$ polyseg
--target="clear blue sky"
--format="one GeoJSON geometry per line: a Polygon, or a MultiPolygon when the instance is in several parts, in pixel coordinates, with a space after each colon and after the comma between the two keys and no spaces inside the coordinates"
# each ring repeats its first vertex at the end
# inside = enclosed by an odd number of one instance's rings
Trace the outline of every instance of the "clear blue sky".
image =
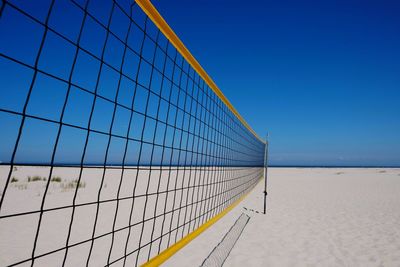
{"type": "Polygon", "coordinates": [[[260,135],[264,135],[268,130],[270,134],[270,160],[271,164],[322,165],[400,165],[400,1],[220,1],[168,1],[154,0],[153,2],[171,26],[241,114],[260,135]]]}
{"type": "MultiPolygon", "coordinates": [[[[237,109],[260,136],[270,133],[270,163],[276,165],[400,165],[400,1],[200,1],[154,0],[153,2],[167,21],[237,109]]],[[[83,1],[56,1],[48,21],[49,27],[61,35],[51,31],[47,34],[38,64],[39,69],[53,76],[39,72],[27,105],[27,114],[49,120],[59,121],[64,103],[66,107],[62,122],[87,128],[91,107],[95,106],[90,128],[105,133],[110,129],[119,75],[117,70],[122,66],[122,72],[132,79],[136,78],[138,57],[132,52],[127,53],[123,65],[123,43],[113,36],[106,40],[106,25],[111,12],[111,1],[98,1],[91,0],[87,10],[99,20],[88,18],[85,22],[76,64],[71,68],[76,49],[71,43],[77,41],[83,17],[83,1]],[[93,96],[100,65],[99,60],[104,45],[104,60],[108,65],[102,68],[97,92],[102,98],[93,96]],[[67,82],[71,72],[73,84],[87,89],[82,90],[73,86],[67,98],[67,82]]],[[[12,0],[15,5],[36,19],[30,19],[7,3],[0,21],[0,36],[6,36],[5,41],[0,42],[0,53],[24,63],[20,64],[0,56],[0,108],[8,111],[0,113],[0,161],[6,162],[10,160],[19,128],[21,117],[9,112],[21,113],[33,75],[32,69],[44,31],[44,23],[51,0],[30,1],[12,0]]],[[[41,161],[50,161],[58,129],[58,124],[27,118],[16,156],[16,162],[41,161]]],[[[86,137],[86,131],[64,126],[55,160],[68,162],[80,159],[86,137]]],[[[108,140],[107,136],[91,132],[86,157],[93,163],[103,161],[108,140]]],[[[114,9],[110,29],[122,40],[126,37],[129,21],[121,11],[114,9]]],[[[129,119],[128,109],[118,106],[112,130],[113,135],[126,136],[129,119]]],[[[125,77],[121,81],[117,102],[130,108],[133,99],[133,82],[125,77]]],[[[110,158],[117,162],[121,161],[125,144],[117,138],[111,142],[110,158]]],[[[140,47],[141,33],[136,26],[129,33],[128,43],[137,53],[140,47]]],[[[138,112],[144,108],[148,91],[140,87],[134,102],[138,112]]],[[[150,65],[139,70],[139,81],[148,87],[150,65]]],[[[144,46],[143,56],[149,61],[153,57],[154,46],[147,40],[144,46]]],[[[140,130],[143,116],[136,112],[133,127],[140,130]]],[[[138,22],[142,17],[137,11],[133,16],[138,22]]],[[[141,134],[133,131],[131,138],[141,134]]],[[[150,129],[146,136],[153,137],[150,129]]],[[[133,144],[129,149],[137,151],[133,144]]]]}
{"type": "Polygon", "coordinates": [[[136,5],[130,10],[132,1],[94,0],[90,1],[50,0],[29,1],[21,0],[10,0],[1,5],[0,16],[0,69],[0,163],[35,164],[120,164],[134,165],[138,164],[169,165],[263,165],[264,144],[255,138],[245,127],[230,119],[230,114],[219,103],[209,89],[203,86],[180,56],[175,60],[175,50],[165,37],[157,38],[157,29],[150,21],[145,28],[145,13],[136,5]],[[182,66],[187,74],[183,74],[174,65],[182,66]],[[131,11],[134,23],[128,18],[131,11]],[[211,113],[219,119],[211,118],[211,113]],[[189,80],[187,72],[191,72],[189,80]]]}

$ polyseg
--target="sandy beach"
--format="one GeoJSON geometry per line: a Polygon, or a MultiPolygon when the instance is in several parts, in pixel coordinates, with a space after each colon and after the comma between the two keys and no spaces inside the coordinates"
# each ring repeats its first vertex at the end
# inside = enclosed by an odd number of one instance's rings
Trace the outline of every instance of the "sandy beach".
{"type": "MultiPolygon", "coordinates": [[[[262,214],[264,180],[260,181],[247,197],[235,208],[167,261],[164,266],[199,266],[223,237],[242,213],[249,215],[250,220],[226,260],[224,266],[400,266],[400,169],[364,168],[269,168],[267,214],[262,214]]],[[[1,214],[0,227],[0,266],[5,266],[29,258],[38,221],[38,214],[29,212],[39,210],[46,182],[44,179],[48,173],[48,167],[18,167],[13,173],[14,180],[9,186],[1,214]]],[[[94,240],[89,266],[105,266],[109,253],[112,260],[122,257],[128,232],[123,226],[140,221],[144,207],[140,197],[136,203],[131,220],[129,216],[133,183],[131,178],[136,174],[136,170],[130,170],[123,176],[121,187],[118,194],[118,184],[121,177],[121,170],[107,169],[100,196],[101,201],[98,221],[94,235],[104,237],[94,240]],[[125,229],[115,233],[111,252],[111,237],[108,233],[113,230],[113,220],[116,213],[116,203],[112,199],[121,198],[114,229],[125,229]]],[[[37,256],[61,248],[65,245],[72,208],[62,208],[71,205],[79,171],[74,168],[56,168],[49,186],[44,209],[49,211],[44,213],[36,250],[37,256]]],[[[69,244],[80,244],[69,248],[66,266],[86,266],[92,232],[98,191],[100,187],[101,169],[85,169],[78,188],[77,203],[69,244]]],[[[60,266],[65,252],[61,250],[35,260],[35,266],[60,266]]],[[[136,194],[143,194],[150,176],[150,192],[157,189],[152,176],[145,169],[140,171],[136,194]]],[[[166,199],[160,198],[157,206],[150,197],[145,217],[161,213],[166,199]]],[[[141,225],[133,227],[127,250],[133,250],[137,245],[141,230],[141,225]]],[[[151,257],[156,255],[157,244],[151,248],[144,247],[138,263],[146,262],[149,249],[151,257]]],[[[176,176],[176,170],[171,175],[177,179],[168,185],[162,182],[161,187],[171,188],[182,183],[181,175],[176,176]]],[[[249,177],[261,174],[259,169],[251,169],[238,172],[249,177]]],[[[143,241],[148,242],[150,225],[145,225],[143,241]]],[[[8,166],[1,169],[1,177],[7,177],[8,166]]],[[[126,260],[134,265],[136,255],[132,254],[126,260]]],[[[180,204],[167,201],[168,210],[180,204]]],[[[156,233],[160,231],[161,221],[156,220],[156,233]]],[[[183,220],[174,213],[173,221],[183,220]]],[[[31,266],[29,260],[20,266],[31,266]]],[[[122,266],[121,260],[111,266],[122,266]]],[[[166,249],[165,241],[160,248],[166,249]]]]}
{"type": "Polygon", "coordinates": [[[0,267],[130,267],[134,266],[199,267],[304,267],[400,267],[400,1],[256,1],[68,0],[35,1],[23,0],[2,0],[0,8],[0,267]]]}
{"type": "Polygon", "coordinates": [[[199,266],[242,212],[249,214],[251,219],[223,266],[400,266],[400,169],[364,168],[269,168],[267,215],[254,212],[262,210],[262,200],[263,182],[259,183],[249,196],[233,210],[165,263],[165,266],[199,266]]]}
{"type": "Polygon", "coordinates": [[[20,263],[18,266],[30,266],[35,237],[39,228],[35,251],[35,266],[62,266],[64,257],[67,254],[64,266],[124,266],[125,249],[127,254],[125,266],[134,266],[139,248],[138,264],[142,264],[179,240],[190,231],[198,227],[205,219],[201,216],[212,203],[218,203],[227,199],[223,206],[219,206],[218,211],[232,202],[242,193],[252,189],[262,176],[263,168],[231,167],[222,169],[217,167],[152,167],[126,167],[123,173],[121,167],[88,167],[84,168],[79,182],[80,168],[72,167],[55,167],[49,179],[50,167],[38,166],[14,166],[9,184],[3,193],[9,172],[11,166],[0,166],[0,196],[4,194],[4,200],[0,213],[0,267],[20,263]],[[217,183],[207,182],[208,178],[219,179],[226,188],[219,193],[217,183]],[[39,218],[43,197],[43,217],[39,218]],[[213,192],[214,197],[205,197],[213,192]],[[64,248],[68,242],[68,251],[64,248]],[[199,182],[204,184],[200,189],[199,182]]]}

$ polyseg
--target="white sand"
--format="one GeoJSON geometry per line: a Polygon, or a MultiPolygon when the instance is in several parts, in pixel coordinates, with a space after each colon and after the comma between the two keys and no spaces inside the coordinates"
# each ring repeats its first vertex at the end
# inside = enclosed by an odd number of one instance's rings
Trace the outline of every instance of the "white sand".
{"type": "MultiPolygon", "coordinates": [[[[129,217],[133,203],[132,197],[138,169],[125,170],[123,177],[121,169],[107,169],[104,174],[104,181],[101,186],[103,169],[84,168],[75,202],[76,207],[68,245],[72,246],[68,251],[65,266],[77,267],[86,265],[94,226],[98,196],[101,202],[94,234],[93,249],[88,266],[106,266],[112,239],[110,232],[115,231],[114,240],[109,262],[118,261],[111,266],[123,266],[123,261],[118,259],[123,258],[127,240],[127,252],[136,251],[143,228],[142,245],[150,242],[151,234],[154,225],[153,240],[164,234],[162,240],[158,239],[150,246],[143,247],[139,254],[139,263],[147,262],[148,256],[156,256],[159,245],[162,250],[167,247],[169,227],[172,221],[173,229],[178,225],[182,225],[184,220],[192,219],[191,226],[200,222],[194,219],[200,215],[201,209],[194,209],[193,214],[190,207],[183,207],[179,213],[178,208],[186,204],[186,196],[188,196],[188,204],[194,202],[201,200],[202,194],[193,193],[195,182],[196,186],[209,168],[201,168],[195,172],[193,170],[189,184],[188,171],[184,180],[184,169],[175,167],[171,172],[169,185],[168,180],[169,171],[165,168],[161,173],[161,182],[159,191],[174,190],[175,194],[170,191],[167,199],[167,193],[160,194],[157,203],[155,194],[148,197],[145,211],[146,191],[149,182],[148,193],[157,193],[160,171],[154,170],[150,173],[148,168],[140,168],[137,181],[132,217],[129,217]],[[136,223],[143,222],[143,212],[145,212],[145,219],[152,218],[156,215],[157,219],[147,220],[144,225],[136,223]],[[134,225],[128,238],[128,225],[134,225]],[[164,221],[164,210],[165,201],[167,214],[164,221]],[[121,199],[117,210],[117,198],[121,199]],[[118,190],[120,182],[122,187],[118,190]],[[175,190],[183,187],[183,190],[175,190]],[[113,228],[115,215],[115,227],[113,228]]],[[[50,171],[50,167],[40,167],[18,166],[12,172],[13,181],[4,193],[5,184],[10,170],[10,166],[0,166],[0,194],[5,196],[0,212],[0,267],[25,261],[21,266],[31,266],[31,262],[27,261],[31,257],[39,220],[40,209],[50,171]]],[[[72,205],[80,169],[68,167],[55,167],[53,171],[52,178],[44,203],[44,210],[36,246],[35,257],[47,255],[36,259],[34,266],[61,266],[65,253],[66,241],[72,213],[72,205]]],[[[235,175],[242,177],[240,181],[246,186],[245,182],[260,177],[263,168],[230,168],[235,175]]],[[[136,252],[127,257],[127,266],[135,266],[136,252]]],[[[183,231],[182,227],[172,232],[172,237],[180,238],[183,231]]],[[[239,193],[244,187],[237,187],[231,193],[239,193]]],[[[209,185],[202,188],[210,191],[213,186],[209,185]]],[[[185,233],[190,228],[186,226],[185,233]]]]}
{"type": "MultiPolygon", "coordinates": [[[[252,217],[228,258],[224,266],[400,266],[400,169],[360,169],[284,168],[269,168],[269,190],[267,215],[246,212],[252,217]]],[[[260,183],[246,199],[227,215],[166,262],[164,266],[199,266],[213,248],[218,243],[240,214],[244,211],[243,207],[260,211],[262,210],[262,199],[263,183],[260,183]]]]}

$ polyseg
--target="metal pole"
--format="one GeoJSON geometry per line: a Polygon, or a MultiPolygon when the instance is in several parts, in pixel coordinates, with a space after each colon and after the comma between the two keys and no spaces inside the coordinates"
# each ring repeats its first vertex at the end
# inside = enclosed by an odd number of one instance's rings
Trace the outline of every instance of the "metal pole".
{"type": "Polygon", "coordinates": [[[269,146],[268,138],[268,134],[267,132],[265,148],[264,161],[264,178],[265,182],[264,189],[264,214],[266,214],[266,210],[267,192],[267,177],[268,159],[268,144],[269,146]]]}

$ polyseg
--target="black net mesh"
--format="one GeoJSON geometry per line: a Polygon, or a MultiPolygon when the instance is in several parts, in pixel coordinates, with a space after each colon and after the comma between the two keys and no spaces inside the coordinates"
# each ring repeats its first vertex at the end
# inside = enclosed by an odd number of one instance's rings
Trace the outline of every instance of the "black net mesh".
{"type": "Polygon", "coordinates": [[[178,241],[224,209],[254,187],[262,176],[264,144],[250,132],[196,72],[146,15],[134,1],[41,0],[37,1],[15,0],[1,2],[0,13],[0,238],[0,266],[129,266],[143,263],[178,241]]]}

